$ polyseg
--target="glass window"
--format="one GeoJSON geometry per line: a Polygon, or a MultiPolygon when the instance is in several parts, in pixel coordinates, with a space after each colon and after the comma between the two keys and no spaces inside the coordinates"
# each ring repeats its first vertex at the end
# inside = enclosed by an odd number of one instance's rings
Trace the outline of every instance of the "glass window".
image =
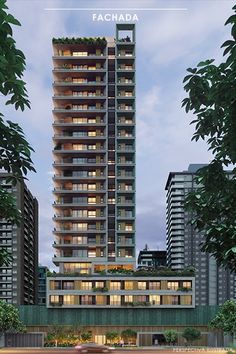
{"type": "Polygon", "coordinates": [[[179,296],[177,295],[173,295],[172,298],[172,305],[178,305],[179,303],[179,296]]]}
{"type": "Polygon", "coordinates": [[[149,302],[153,305],[160,305],[161,301],[160,303],[160,295],[150,295],[149,298],[149,302]]]}
{"type": "Polygon", "coordinates": [[[73,290],[74,288],[74,281],[64,281],[63,284],[63,289],[66,290],[73,290]]]}
{"type": "Polygon", "coordinates": [[[133,281],[125,281],[125,290],[133,290],[133,281]]]}
{"type": "Polygon", "coordinates": [[[98,287],[103,288],[104,286],[104,282],[102,281],[96,281],[95,283],[95,287],[98,287]]]}
{"type": "Polygon", "coordinates": [[[110,290],[120,290],[121,288],[121,283],[118,281],[111,281],[110,284],[110,290]]]}
{"type": "Polygon", "coordinates": [[[53,303],[59,303],[59,296],[57,295],[51,295],[50,298],[50,302],[53,303]]]}
{"type": "Polygon", "coordinates": [[[82,281],[81,285],[81,289],[84,290],[92,290],[92,282],[88,282],[82,281]]]}
{"type": "Polygon", "coordinates": [[[63,304],[66,305],[74,305],[75,303],[75,299],[74,295],[64,295],[63,298],[63,304]]]}
{"type": "Polygon", "coordinates": [[[118,306],[116,305],[121,305],[121,296],[119,295],[110,295],[110,305],[114,305],[118,306]]]}
{"type": "Polygon", "coordinates": [[[177,290],[179,287],[179,282],[172,282],[168,281],[167,284],[168,291],[169,290],[177,290]]]}
{"type": "Polygon", "coordinates": [[[124,301],[126,302],[124,303],[132,303],[133,301],[133,295],[125,295],[124,301]]]}
{"type": "Polygon", "coordinates": [[[96,210],[92,210],[94,211],[88,211],[88,217],[96,217],[96,210]]]}
{"type": "Polygon", "coordinates": [[[149,284],[149,289],[152,290],[159,290],[161,289],[161,285],[160,281],[150,281],[149,284]]]}
{"type": "Polygon", "coordinates": [[[183,283],[183,287],[186,288],[191,289],[192,287],[192,282],[190,281],[184,281],[183,283]]]}
{"type": "Polygon", "coordinates": [[[143,282],[139,281],[138,284],[138,290],[146,290],[146,288],[147,286],[146,287],[147,283],[142,281],[143,282]]]}
{"type": "Polygon", "coordinates": [[[81,304],[84,305],[92,305],[92,295],[82,295],[81,298],[81,304]]]}

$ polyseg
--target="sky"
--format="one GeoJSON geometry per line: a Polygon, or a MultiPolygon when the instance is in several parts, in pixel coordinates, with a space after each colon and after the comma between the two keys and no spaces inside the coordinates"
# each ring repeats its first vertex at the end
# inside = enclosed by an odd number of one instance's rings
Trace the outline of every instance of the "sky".
{"type": "Polygon", "coordinates": [[[91,15],[101,13],[136,14],[138,18],[136,25],[136,117],[137,121],[136,140],[137,155],[136,160],[136,205],[136,234],[137,254],[147,243],[150,249],[165,249],[165,184],[170,171],[182,171],[187,169],[190,163],[208,163],[211,157],[204,142],[190,142],[195,127],[188,125],[194,117],[181,109],[181,101],[186,96],[182,82],[188,67],[193,67],[202,60],[215,58],[218,63],[222,58],[221,44],[230,37],[230,27],[223,24],[232,13],[235,2],[230,0],[190,0],[186,1],[170,0],[161,1],[157,0],[102,0],[80,0],[55,1],[43,0],[7,0],[9,10],[21,23],[21,27],[14,26],[14,36],[17,47],[25,53],[27,66],[24,77],[31,103],[31,110],[26,110],[22,113],[9,106],[0,107],[6,118],[19,123],[23,128],[28,140],[35,150],[33,158],[37,174],[29,174],[27,184],[39,202],[39,235],[40,263],[53,268],[51,260],[54,253],[52,246],[53,240],[52,177],[53,173],[52,140],[52,50],[51,37],[115,36],[115,22],[93,21],[91,15]],[[111,8],[111,10],[101,10],[101,8],[111,8]]]}

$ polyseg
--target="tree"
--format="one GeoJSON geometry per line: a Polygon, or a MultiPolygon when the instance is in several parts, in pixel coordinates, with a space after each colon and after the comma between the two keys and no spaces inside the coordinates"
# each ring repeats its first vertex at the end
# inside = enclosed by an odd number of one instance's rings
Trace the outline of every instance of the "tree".
{"type": "Polygon", "coordinates": [[[9,304],[4,301],[0,301],[0,333],[11,332],[21,332],[25,329],[19,317],[19,311],[13,305],[9,304]]]}
{"type": "Polygon", "coordinates": [[[225,25],[232,24],[231,34],[231,38],[222,44],[224,51],[225,61],[218,65],[213,64],[214,59],[202,61],[194,68],[187,69],[189,74],[184,78],[184,89],[188,93],[188,97],[183,100],[182,104],[185,108],[186,112],[192,111],[196,118],[189,124],[195,124],[195,131],[193,135],[192,140],[198,141],[199,139],[206,140],[208,146],[208,150],[212,152],[213,156],[209,165],[199,170],[195,180],[198,187],[195,192],[190,193],[186,199],[185,208],[192,213],[192,224],[200,231],[204,231],[206,236],[201,250],[210,253],[216,258],[218,264],[226,266],[233,271],[236,271],[236,249],[235,245],[236,233],[236,139],[236,45],[236,6],[233,6],[234,14],[226,21],[225,25]],[[229,167],[233,167],[230,175],[224,169],[229,167]]]}
{"type": "MultiPolygon", "coordinates": [[[[6,97],[5,105],[13,104],[16,110],[20,108],[23,111],[26,106],[30,108],[30,104],[28,98],[25,83],[22,79],[23,73],[25,69],[25,57],[22,51],[16,48],[15,42],[11,25],[21,26],[19,21],[5,11],[9,8],[6,5],[6,0],[0,0],[0,88],[0,94],[6,97]]],[[[2,113],[0,113],[0,168],[11,174],[8,179],[13,185],[24,179],[28,171],[35,171],[31,158],[32,148],[25,138],[23,130],[19,125],[8,120],[6,122],[2,113]]],[[[21,218],[20,212],[17,208],[14,197],[10,194],[0,185],[0,217],[4,218],[8,221],[18,224],[21,218]]],[[[0,253],[1,265],[8,265],[11,259],[7,256],[6,249],[1,248],[0,253]]]]}
{"type": "Polygon", "coordinates": [[[236,332],[236,302],[232,300],[228,300],[221,306],[219,311],[209,324],[211,328],[219,329],[223,330],[223,332],[227,334],[231,334],[234,338],[235,340],[236,332]]]}
{"type": "Polygon", "coordinates": [[[117,339],[118,341],[119,336],[119,332],[115,331],[108,331],[110,332],[106,332],[106,339],[112,343],[114,343],[117,339]]]}
{"type": "Polygon", "coordinates": [[[128,342],[129,343],[135,340],[136,340],[137,332],[133,330],[128,328],[129,329],[124,330],[121,332],[121,336],[123,340],[128,342]]]}
{"type": "Polygon", "coordinates": [[[192,342],[197,340],[201,338],[201,334],[200,330],[196,329],[197,328],[188,327],[190,328],[186,328],[182,334],[182,337],[185,338],[188,344],[192,344],[192,342]]]}
{"type": "Polygon", "coordinates": [[[177,339],[178,336],[176,331],[172,329],[164,331],[164,335],[165,339],[168,344],[172,344],[176,343],[177,339]]]}
{"type": "Polygon", "coordinates": [[[91,331],[87,331],[80,334],[80,336],[82,341],[85,342],[89,342],[92,338],[92,333],[91,331]]]}

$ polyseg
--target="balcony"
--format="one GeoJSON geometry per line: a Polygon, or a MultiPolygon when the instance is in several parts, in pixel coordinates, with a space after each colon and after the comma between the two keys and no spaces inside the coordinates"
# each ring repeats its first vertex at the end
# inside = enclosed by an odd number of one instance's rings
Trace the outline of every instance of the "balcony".
{"type": "Polygon", "coordinates": [[[71,111],[77,111],[75,112],[81,111],[85,112],[88,111],[92,111],[97,112],[104,111],[107,109],[103,106],[97,106],[79,105],[67,105],[69,106],[55,107],[53,111],[54,112],[63,112],[67,113],[71,111]]]}
{"type": "Polygon", "coordinates": [[[83,85],[90,86],[102,86],[106,85],[106,81],[104,80],[90,80],[86,79],[82,80],[72,80],[72,78],[68,79],[61,80],[58,79],[54,81],[53,85],[58,86],[85,86],[83,85]]]}

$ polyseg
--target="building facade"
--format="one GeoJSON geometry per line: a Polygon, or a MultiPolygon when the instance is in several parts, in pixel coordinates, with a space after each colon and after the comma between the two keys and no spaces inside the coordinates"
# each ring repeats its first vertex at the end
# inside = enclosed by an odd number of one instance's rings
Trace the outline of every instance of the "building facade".
{"type": "Polygon", "coordinates": [[[166,258],[167,252],[164,250],[149,250],[147,247],[139,252],[138,259],[138,267],[150,268],[151,269],[156,269],[159,267],[165,267],[166,265],[166,258]]]}
{"type": "Polygon", "coordinates": [[[191,308],[195,307],[195,301],[194,297],[195,291],[195,284],[194,277],[156,277],[148,276],[150,277],[116,276],[108,275],[104,276],[85,277],[78,279],[71,277],[60,277],[48,278],[48,307],[72,307],[76,308],[97,306],[98,307],[144,307],[148,306],[162,308],[191,308]]]}
{"type": "Polygon", "coordinates": [[[54,204],[55,240],[54,246],[55,254],[53,261],[58,266],[61,273],[90,274],[118,267],[131,270],[135,268],[135,105],[135,29],[133,24],[118,24],[116,28],[116,38],[97,38],[53,39],[53,73],[54,81],[53,86],[54,94],[53,98],[54,108],[53,112],[54,144],[54,190],[55,200],[54,204]]]}
{"type": "Polygon", "coordinates": [[[20,225],[13,224],[4,219],[0,219],[0,248],[6,248],[12,257],[12,263],[8,266],[4,266],[0,268],[0,299],[12,304],[16,305],[33,304],[37,304],[37,285],[38,253],[38,204],[36,199],[31,193],[25,184],[19,182],[15,185],[7,181],[8,174],[4,173],[0,173],[0,183],[3,188],[14,195],[18,209],[21,211],[22,221],[20,225]]]}
{"type": "Polygon", "coordinates": [[[46,285],[47,273],[49,270],[47,266],[39,265],[38,268],[38,305],[46,305],[46,285]]]}
{"type": "Polygon", "coordinates": [[[231,299],[235,298],[235,275],[230,273],[229,271],[221,267],[217,266],[215,259],[207,253],[201,252],[200,245],[205,236],[203,232],[197,232],[190,223],[191,215],[189,212],[184,210],[183,202],[187,194],[197,188],[194,178],[198,169],[205,165],[191,164],[187,171],[179,172],[170,172],[166,185],[167,197],[167,212],[166,216],[167,220],[167,264],[174,270],[180,270],[192,265],[196,270],[196,305],[216,305],[224,303],[227,299],[231,299]]]}

